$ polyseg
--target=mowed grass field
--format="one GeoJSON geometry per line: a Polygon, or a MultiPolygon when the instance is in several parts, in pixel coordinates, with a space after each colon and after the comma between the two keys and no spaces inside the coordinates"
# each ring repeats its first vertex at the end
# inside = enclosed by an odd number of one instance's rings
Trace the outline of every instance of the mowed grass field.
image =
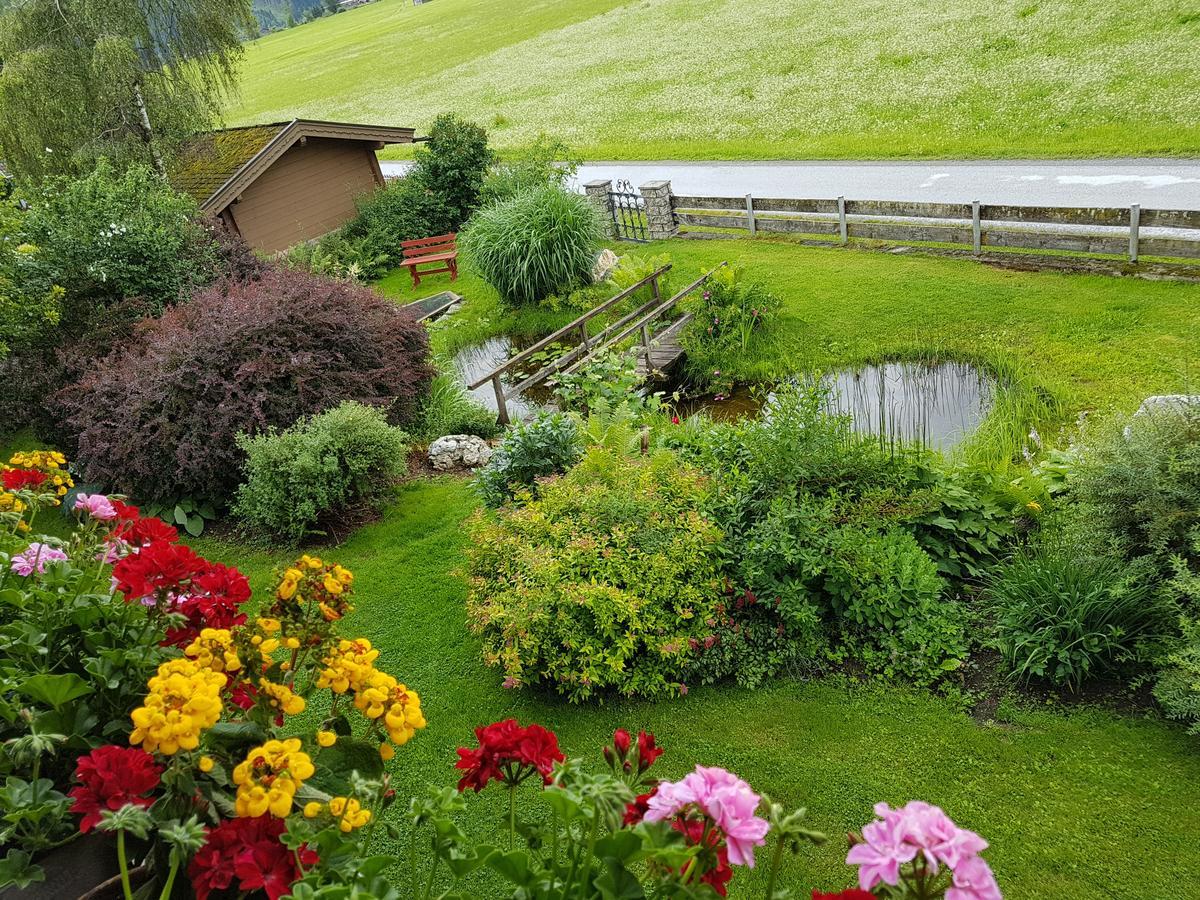
{"type": "Polygon", "coordinates": [[[366,6],[261,38],[247,46],[241,99],[227,116],[231,125],[299,116],[427,127],[437,113],[450,109],[485,124],[499,148],[525,145],[543,132],[565,141],[586,159],[993,157],[1184,155],[1200,152],[1200,8],[1188,0],[925,0],[836,0],[516,0],[442,0],[415,6],[408,0],[379,0],[366,6]]]}

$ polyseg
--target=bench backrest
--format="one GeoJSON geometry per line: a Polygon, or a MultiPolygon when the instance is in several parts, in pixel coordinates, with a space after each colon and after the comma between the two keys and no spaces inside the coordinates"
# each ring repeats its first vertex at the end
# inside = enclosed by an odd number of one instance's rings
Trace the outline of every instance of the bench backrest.
{"type": "Polygon", "coordinates": [[[402,241],[401,245],[404,259],[451,252],[456,252],[456,232],[443,235],[426,238],[402,241]]]}

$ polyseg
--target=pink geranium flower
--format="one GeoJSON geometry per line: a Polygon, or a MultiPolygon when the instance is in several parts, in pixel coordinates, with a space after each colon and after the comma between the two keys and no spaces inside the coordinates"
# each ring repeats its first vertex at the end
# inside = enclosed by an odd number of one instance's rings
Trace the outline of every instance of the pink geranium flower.
{"type": "Polygon", "coordinates": [[[965,858],[954,871],[953,884],[946,892],[945,900],[1002,900],[1002,895],[988,864],[979,855],[965,858]]]}
{"type": "Polygon", "coordinates": [[[659,785],[656,794],[648,800],[648,810],[644,818],[649,821],[668,820],[690,807],[695,807],[713,821],[725,836],[730,864],[754,867],[754,846],[763,846],[769,825],[766,820],[753,815],[761,799],[744,780],[721,768],[697,766],[695,771],[678,782],[664,782],[659,785]]]}
{"type": "Polygon", "coordinates": [[[92,494],[80,493],[77,497],[73,508],[78,511],[85,511],[94,519],[105,521],[115,519],[117,515],[117,510],[107,496],[100,494],[92,494]]]}
{"type": "Polygon", "coordinates": [[[12,557],[11,564],[12,571],[21,576],[28,576],[34,573],[43,574],[48,563],[56,561],[62,561],[68,558],[67,554],[61,550],[50,545],[38,542],[32,542],[23,553],[12,557]]]}
{"type": "Polygon", "coordinates": [[[895,886],[901,881],[901,867],[922,855],[930,872],[936,875],[941,864],[953,871],[954,889],[946,894],[946,900],[1000,900],[1000,894],[990,870],[979,855],[989,844],[973,831],[960,828],[939,808],[921,801],[913,801],[898,809],[892,809],[885,803],[876,804],[875,812],[879,819],[862,828],[862,841],[853,845],[846,858],[847,864],[859,866],[859,882],[862,889],[869,891],[881,882],[895,886]]]}

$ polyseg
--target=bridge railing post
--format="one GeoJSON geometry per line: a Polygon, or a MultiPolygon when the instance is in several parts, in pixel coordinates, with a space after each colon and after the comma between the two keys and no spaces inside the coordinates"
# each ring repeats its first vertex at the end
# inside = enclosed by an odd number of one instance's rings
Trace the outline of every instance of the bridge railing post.
{"type": "Polygon", "coordinates": [[[507,425],[510,421],[508,413],[503,389],[500,376],[499,373],[492,378],[493,386],[497,403],[498,422],[503,425],[507,425]]]}

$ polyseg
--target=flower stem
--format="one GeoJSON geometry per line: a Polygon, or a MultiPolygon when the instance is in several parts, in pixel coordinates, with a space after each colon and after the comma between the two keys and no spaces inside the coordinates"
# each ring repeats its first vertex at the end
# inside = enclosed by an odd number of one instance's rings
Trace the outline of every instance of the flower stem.
{"type": "Polygon", "coordinates": [[[782,839],[778,839],[776,845],[772,859],[771,867],[768,879],[766,893],[766,900],[774,900],[775,896],[775,887],[782,858],[784,843],[782,839]]]}
{"type": "Polygon", "coordinates": [[[133,894],[130,881],[128,865],[125,847],[125,829],[117,829],[117,844],[118,860],[122,887],[125,900],[133,900],[133,894]]]}
{"type": "Polygon", "coordinates": [[[160,900],[170,900],[174,884],[181,861],[177,858],[172,858],[171,865],[167,878],[160,896],[160,900]]]}
{"type": "Polygon", "coordinates": [[[510,852],[513,848],[515,839],[515,802],[516,786],[509,784],[509,833],[508,848],[510,852]]]}

